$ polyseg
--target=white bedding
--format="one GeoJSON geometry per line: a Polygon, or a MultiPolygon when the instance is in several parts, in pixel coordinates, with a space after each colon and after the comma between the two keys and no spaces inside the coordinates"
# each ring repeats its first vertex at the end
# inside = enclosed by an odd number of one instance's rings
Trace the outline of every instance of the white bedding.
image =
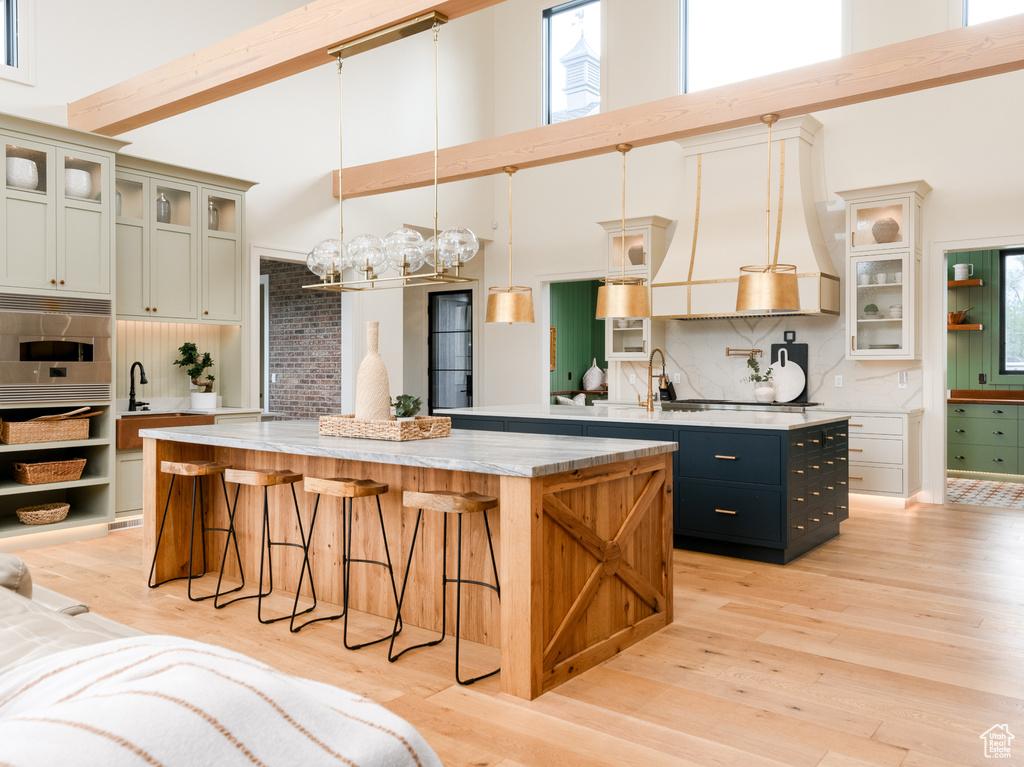
{"type": "Polygon", "coordinates": [[[367,767],[440,767],[441,762],[419,734],[404,720],[369,700],[337,688],[284,674],[248,657],[214,646],[164,635],[111,640],[59,652],[0,673],[0,764],[15,767],[70,765],[81,767],[152,765],[181,766],[250,764],[299,766],[339,764],[367,767]]]}

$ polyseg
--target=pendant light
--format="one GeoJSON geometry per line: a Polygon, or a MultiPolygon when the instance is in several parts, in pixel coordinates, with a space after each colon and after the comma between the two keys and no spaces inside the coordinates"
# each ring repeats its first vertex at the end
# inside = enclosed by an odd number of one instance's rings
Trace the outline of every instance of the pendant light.
{"type": "Polygon", "coordinates": [[[508,264],[509,274],[507,286],[490,287],[487,303],[486,323],[534,323],[532,288],[513,285],[512,280],[512,176],[518,169],[514,166],[507,166],[503,169],[508,175],[509,223],[509,251],[508,264]]]}
{"type": "Polygon", "coordinates": [[[608,277],[601,280],[605,283],[598,289],[596,315],[596,319],[625,318],[648,318],[650,314],[650,301],[644,278],[627,278],[625,274],[626,255],[625,250],[626,188],[626,154],[632,147],[629,143],[616,145],[616,150],[622,154],[622,227],[621,232],[622,248],[621,259],[622,271],[620,277],[608,277]]]}
{"type": "Polygon", "coordinates": [[[736,305],[736,311],[799,311],[800,307],[796,269],[794,265],[778,263],[779,241],[781,230],[785,167],[785,147],[783,142],[781,155],[779,207],[774,254],[771,245],[771,136],[772,126],[780,117],[776,114],[765,114],[760,121],[768,126],[768,169],[766,219],[766,264],[741,266],[736,305]]]}

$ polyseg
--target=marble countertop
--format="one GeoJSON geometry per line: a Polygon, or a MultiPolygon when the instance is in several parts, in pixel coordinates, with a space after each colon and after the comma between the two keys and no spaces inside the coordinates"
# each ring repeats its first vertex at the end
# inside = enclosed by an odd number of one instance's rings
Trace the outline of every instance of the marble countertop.
{"type": "Polygon", "coordinates": [[[635,405],[607,405],[577,406],[534,404],[486,406],[435,411],[435,415],[470,415],[500,417],[544,418],[569,420],[578,419],[601,420],[634,424],[673,425],[780,430],[789,430],[832,422],[844,418],[836,412],[814,408],[801,413],[789,413],[766,411],[713,410],[693,412],[655,410],[650,412],[635,405]]]}
{"type": "Polygon", "coordinates": [[[451,437],[400,442],[319,435],[317,421],[293,421],[210,425],[139,430],[142,437],[247,450],[273,452],[511,476],[536,477],[670,452],[678,448],[676,442],[571,437],[453,429],[451,437]]]}

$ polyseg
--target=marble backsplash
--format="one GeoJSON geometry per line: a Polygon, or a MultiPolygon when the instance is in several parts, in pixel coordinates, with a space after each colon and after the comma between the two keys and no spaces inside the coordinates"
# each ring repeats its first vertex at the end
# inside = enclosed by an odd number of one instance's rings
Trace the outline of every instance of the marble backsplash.
{"type": "MultiPolygon", "coordinates": [[[[808,400],[831,406],[911,409],[923,406],[921,361],[854,361],[845,359],[846,325],[842,317],[820,316],[796,316],[792,317],[757,317],[708,320],[664,321],[664,344],[669,380],[678,372],[681,382],[674,384],[677,399],[694,398],[753,400],[752,384],[740,380],[749,374],[745,357],[726,357],[726,348],[758,348],[763,350],[763,366],[770,363],[771,344],[784,342],[783,331],[795,330],[797,343],[808,343],[808,400]],[[898,388],[898,373],[906,371],[906,388],[898,388]],[[834,386],[837,374],[843,377],[842,388],[834,386]]],[[[647,394],[647,362],[623,362],[619,367],[618,378],[610,388],[611,399],[630,401],[647,394]],[[635,374],[635,383],[629,383],[629,374],[635,374]]]]}

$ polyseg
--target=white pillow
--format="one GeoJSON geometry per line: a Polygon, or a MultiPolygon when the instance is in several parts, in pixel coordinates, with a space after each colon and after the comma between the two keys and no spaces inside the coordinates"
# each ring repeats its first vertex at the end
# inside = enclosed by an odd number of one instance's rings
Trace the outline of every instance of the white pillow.
{"type": "Polygon", "coordinates": [[[560,405],[584,406],[586,401],[586,396],[584,393],[580,393],[571,398],[560,395],[556,395],[556,402],[560,405]]]}
{"type": "Polygon", "coordinates": [[[262,763],[266,765],[356,764],[395,767],[441,767],[441,762],[416,730],[403,719],[369,700],[339,688],[281,673],[255,660],[219,647],[165,635],[113,640],[61,652],[0,674],[0,750],[3,762],[12,764],[96,766],[161,764],[170,767],[262,763]]]}
{"type": "Polygon", "coordinates": [[[19,557],[5,553],[0,553],[0,587],[4,587],[13,591],[28,599],[32,598],[32,581],[30,573],[26,565],[19,557]]]}

